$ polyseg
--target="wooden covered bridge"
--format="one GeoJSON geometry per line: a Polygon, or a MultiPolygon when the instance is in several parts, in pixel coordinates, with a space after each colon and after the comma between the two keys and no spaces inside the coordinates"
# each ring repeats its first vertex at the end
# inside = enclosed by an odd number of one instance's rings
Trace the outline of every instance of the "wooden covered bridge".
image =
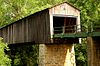
{"type": "MultiPolygon", "coordinates": [[[[80,19],[80,10],[72,5],[66,2],[59,4],[49,8],[43,10],[35,13],[17,21],[10,24],[1,28],[0,29],[0,37],[3,37],[5,42],[9,44],[18,44],[25,43],[30,44],[28,43],[40,44],[39,47],[39,66],[76,66],[75,59],[74,47],[73,43],[77,43],[79,42],[79,38],[87,38],[88,42],[88,49],[89,47],[88,54],[88,61],[89,66],[99,66],[100,64],[100,55],[99,57],[100,51],[99,47],[100,49],[99,43],[100,43],[98,39],[100,36],[100,32],[93,29],[92,30],[88,32],[84,31],[81,30],[80,19]]],[[[97,29],[99,28],[94,28],[97,29]]]]}

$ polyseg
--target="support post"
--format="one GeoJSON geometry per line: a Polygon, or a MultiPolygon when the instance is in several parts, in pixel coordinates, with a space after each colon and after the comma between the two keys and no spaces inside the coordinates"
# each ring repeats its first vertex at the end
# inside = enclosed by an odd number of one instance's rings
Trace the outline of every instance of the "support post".
{"type": "Polygon", "coordinates": [[[99,41],[100,37],[99,38],[95,37],[96,38],[88,37],[87,36],[88,49],[88,66],[100,66],[100,39],[99,41]]]}

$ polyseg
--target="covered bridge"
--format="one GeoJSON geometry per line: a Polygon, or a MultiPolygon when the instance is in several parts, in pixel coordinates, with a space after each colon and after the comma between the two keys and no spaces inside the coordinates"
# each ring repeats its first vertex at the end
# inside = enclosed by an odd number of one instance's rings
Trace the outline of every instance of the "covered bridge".
{"type": "Polygon", "coordinates": [[[72,5],[66,2],[64,2],[49,8],[47,8],[41,11],[35,13],[24,18],[10,24],[6,26],[1,28],[0,31],[0,36],[4,38],[4,42],[8,43],[9,44],[23,44],[25,43],[29,44],[30,42],[36,44],[40,44],[39,47],[39,66],[66,66],[64,65],[74,66],[76,65],[75,60],[74,47],[73,43],[76,42],[74,43],[78,42],[78,38],[68,38],[70,39],[64,38],[57,38],[53,36],[55,35],[62,34],[66,34],[66,33],[70,34],[71,33],[79,32],[82,30],[78,30],[76,29],[80,28],[80,10],[75,7],[72,5]],[[78,25],[76,28],[75,25],[78,25]],[[57,45],[58,44],[60,45],[57,45]]]}
{"type": "Polygon", "coordinates": [[[10,24],[4,27],[0,28],[0,37],[3,37],[4,41],[5,42],[9,44],[18,44],[25,43],[30,44],[28,43],[40,44],[39,47],[39,66],[76,66],[75,59],[74,47],[73,43],[77,43],[79,40],[77,39],[81,38],[88,37],[88,48],[89,48],[88,52],[88,56],[89,66],[99,66],[100,64],[100,52],[99,48],[100,48],[99,42],[100,44],[99,40],[97,40],[100,36],[100,33],[98,32],[92,32],[86,33],[88,32],[83,33],[81,32],[80,21],[80,10],[75,7],[72,5],[66,2],[59,4],[49,8],[43,10],[35,13],[17,21],[10,24]],[[95,39],[93,38],[91,37],[95,37],[95,39]],[[98,38],[96,38],[97,36],[98,38]]]}
{"type": "MultiPolygon", "coordinates": [[[[75,31],[75,27],[73,26],[81,24],[80,23],[80,10],[66,2],[67,3],[62,3],[49,8],[43,10],[35,13],[24,18],[10,24],[6,26],[1,28],[0,31],[0,36],[4,38],[4,41],[8,43],[9,44],[23,43],[28,42],[33,42],[37,44],[38,42],[38,44],[43,43],[53,43],[55,42],[53,38],[54,34],[69,33],[74,33],[75,31]]],[[[77,40],[78,43],[78,40],[76,39],[71,39],[73,40],[77,40]]],[[[79,28],[81,27],[79,26],[78,26],[79,28]]]]}

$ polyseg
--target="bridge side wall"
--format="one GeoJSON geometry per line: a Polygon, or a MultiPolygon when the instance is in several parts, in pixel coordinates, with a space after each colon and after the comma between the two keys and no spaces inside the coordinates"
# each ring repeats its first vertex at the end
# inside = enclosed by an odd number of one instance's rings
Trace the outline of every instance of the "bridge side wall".
{"type": "Polygon", "coordinates": [[[76,66],[75,61],[74,47],[74,45],[70,44],[62,44],[58,45],[56,44],[50,45],[40,44],[39,49],[39,66],[76,66]]]}
{"type": "Polygon", "coordinates": [[[19,20],[4,27],[0,29],[0,37],[1,37],[5,40],[3,41],[9,44],[23,43],[30,42],[39,43],[37,44],[42,43],[50,43],[50,26],[49,22],[50,24],[49,17],[49,13],[48,9],[41,11],[36,13],[24,18],[19,20]]]}

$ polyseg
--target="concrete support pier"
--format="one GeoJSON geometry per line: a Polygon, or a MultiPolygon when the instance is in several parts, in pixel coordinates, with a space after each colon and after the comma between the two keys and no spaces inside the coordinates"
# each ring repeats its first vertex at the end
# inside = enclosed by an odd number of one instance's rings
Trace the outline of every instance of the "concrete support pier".
{"type": "Polygon", "coordinates": [[[94,37],[96,38],[88,37],[87,36],[88,49],[88,66],[100,66],[100,37],[94,37]]]}
{"type": "Polygon", "coordinates": [[[40,44],[39,49],[39,66],[76,66],[75,59],[74,46],[73,44],[57,44],[59,45],[55,44],[51,45],[40,44]]]}

